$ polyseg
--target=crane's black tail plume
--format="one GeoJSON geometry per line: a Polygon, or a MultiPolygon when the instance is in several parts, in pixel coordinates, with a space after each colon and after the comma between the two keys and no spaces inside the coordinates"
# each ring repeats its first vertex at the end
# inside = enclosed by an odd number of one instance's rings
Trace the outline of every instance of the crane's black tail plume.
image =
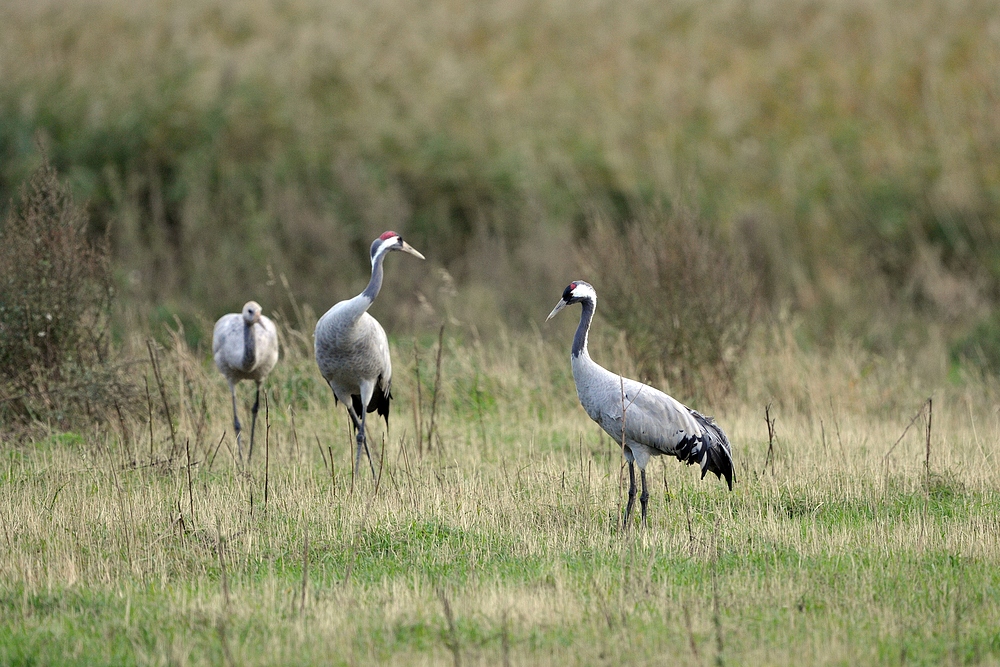
{"type": "Polygon", "coordinates": [[[689,464],[700,464],[703,479],[707,472],[714,472],[720,479],[724,477],[730,490],[732,490],[734,479],[734,469],[729,440],[722,429],[711,416],[705,416],[689,408],[692,415],[704,429],[704,433],[699,441],[691,437],[691,443],[686,452],[687,456],[677,455],[681,460],[689,464]]]}
{"type": "MultiPolygon", "coordinates": [[[[390,387],[387,385],[383,391],[382,387],[381,376],[376,383],[373,395],[367,407],[367,413],[375,412],[385,419],[386,427],[388,427],[388,420],[390,408],[390,401],[392,398],[390,387]]],[[[357,395],[352,395],[352,405],[356,414],[360,416],[362,412],[361,396],[357,395]]]]}

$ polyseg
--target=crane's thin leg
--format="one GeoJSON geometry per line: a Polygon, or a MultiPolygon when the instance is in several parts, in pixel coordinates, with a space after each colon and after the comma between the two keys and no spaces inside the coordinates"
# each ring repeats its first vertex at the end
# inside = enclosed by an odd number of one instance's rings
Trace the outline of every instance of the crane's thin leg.
{"type": "Polygon", "coordinates": [[[252,407],[252,418],[251,437],[247,462],[249,464],[252,459],[253,446],[254,442],[255,426],[257,416],[259,407],[260,389],[260,385],[257,384],[255,396],[255,401],[252,407]]]}
{"type": "MultiPolygon", "coordinates": [[[[364,446],[365,453],[368,459],[374,481],[376,479],[376,475],[374,469],[373,463],[367,443],[367,439],[366,436],[362,438],[362,442],[364,446]]],[[[363,411],[361,420],[362,428],[360,432],[364,433],[366,422],[366,411],[363,411]]]]}
{"type": "Polygon", "coordinates": [[[237,403],[235,393],[235,384],[230,384],[232,403],[234,418],[234,427],[238,451],[239,461],[242,465],[242,453],[241,426],[237,414],[237,403]]]}
{"type": "Polygon", "coordinates": [[[375,476],[374,468],[369,451],[367,446],[365,430],[365,414],[364,410],[360,419],[358,417],[352,405],[348,404],[348,411],[356,431],[356,447],[354,469],[355,478],[359,473],[361,453],[363,449],[367,456],[374,480],[375,476]]]}
{"type": "Polygon", "coordinates": [[[354,476],[357,477],[359,471],[361,451],[364,444],[364,425],[355,412],[350,402],[347,405],[348,412],[354,426],[356,433],[356,448],[354,466],[354,476]]]}
{"type": "Polygon", "coordinates": [[[636,496],[636,486],[634,468],[634,463],[630,461],[629,464],[629,470],[630,484],[627,503],[623,525],[624,528],[628,528],[629,520],[636,496]]]}
{"type": "Polygon", "coordinates": [[[643,525],[646,525],[647,509],[647,504],[649,496],[646,481],[646,472],[644,468],[640,469],[641,485],[642,488],[640,497],[641,507],[641,517],[643,525]]]}

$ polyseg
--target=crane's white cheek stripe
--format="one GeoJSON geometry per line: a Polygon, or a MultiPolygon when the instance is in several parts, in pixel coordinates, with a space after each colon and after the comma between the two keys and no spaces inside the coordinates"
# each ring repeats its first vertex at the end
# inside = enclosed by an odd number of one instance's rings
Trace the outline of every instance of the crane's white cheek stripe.
{"type": "Polygon", "coordinates": [[[381,243],[372,257],[371,263],[373,266],[379,257],[387,253],[394,244],[395,246],[395,241],[396,237],[391,237],[381,243]]]}

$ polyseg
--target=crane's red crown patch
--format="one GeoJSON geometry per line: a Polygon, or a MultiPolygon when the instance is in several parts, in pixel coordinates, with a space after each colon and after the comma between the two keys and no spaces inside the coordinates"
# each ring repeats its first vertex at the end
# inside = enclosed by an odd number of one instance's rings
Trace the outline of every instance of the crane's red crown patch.
{"type": "Polygon", "coordinates": [[[571,290],[575,290],[577,287],[577,283],[575,282],[571,282],[569,286],[570,291],[571,290]]]}
{"type": "Polygon", "coordinates": [[[383,241],[393,237],[399,236],[400,235],[393,231],[385,231],[379,238],[383,241]]]}

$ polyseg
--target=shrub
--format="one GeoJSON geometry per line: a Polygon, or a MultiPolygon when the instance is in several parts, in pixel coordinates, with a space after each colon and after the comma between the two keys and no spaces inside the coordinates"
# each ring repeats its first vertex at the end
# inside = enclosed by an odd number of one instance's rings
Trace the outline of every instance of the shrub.
{"type": "Polygon", "coordinates": [[[994,375],[1000,373],[1000,312],[993,312],[987,317],[981,320],[963,337],[952,343],[950,347],[950,360],[953,366],[967,365],[989,375],[994,375]]]}
{"type": "Polygon", "coordinates": [[[603,214],[592,215],[581,248],[583,260],[601,297],[598,312],[614,326],[624,331],[630,352],[645,378],[662,378],[681,387],[685,396],[699,395],[716,386],[728,391],[757,317],[761,300],[760,280],[754,276],[745,253],[698,225],[691,215],[666,213],[648,206],[637,208],[615,223],[603,214]]]}
{"type": "Polygon", "coordinates": [[[69,191],[46,160],[22,187],[19,200],[0,225],[0,422],[7,426],[45,420],[65,427],[107,412],[117,401],[119,408],[130,408],[128,384],[121,371],[109,361],[110,314],[113,294],[111,269],[106,240],[88,240],[86,214],[74,202],[69,191]]]}

